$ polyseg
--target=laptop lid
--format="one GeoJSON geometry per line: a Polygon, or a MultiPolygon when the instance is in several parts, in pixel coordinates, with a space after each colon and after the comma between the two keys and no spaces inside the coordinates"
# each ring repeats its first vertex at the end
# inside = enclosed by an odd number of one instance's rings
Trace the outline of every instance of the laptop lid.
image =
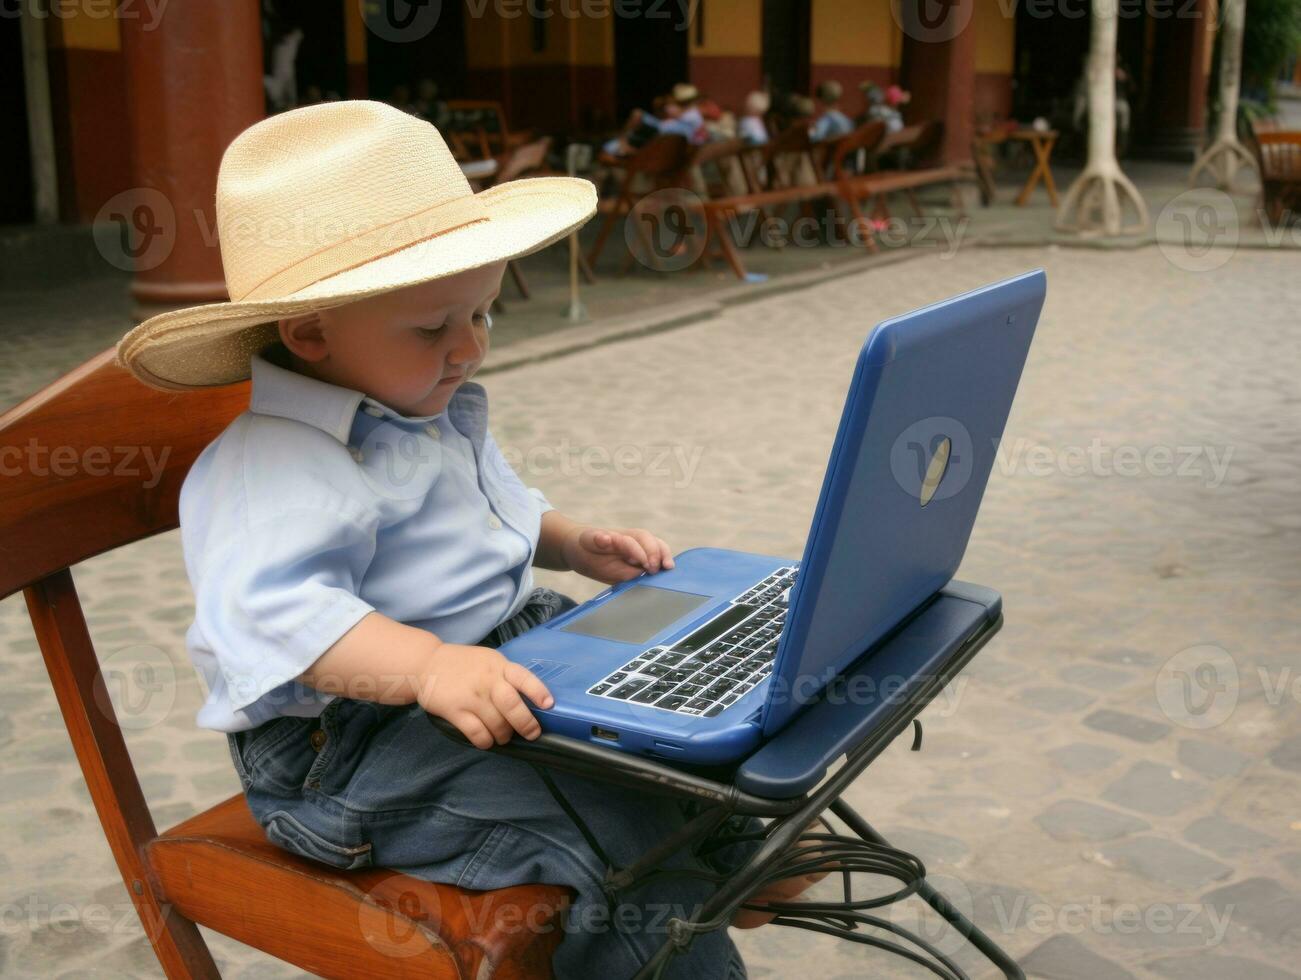
{"type": "Polygon", "coordinates": [[[762,725],[766,737],[778,731],[831,680],[953,578],[963,557],[1045,297],[1046,275],[1040,269],[883,322],[871,333],[860,352],[815,511],[776,658],[762,725]]]}

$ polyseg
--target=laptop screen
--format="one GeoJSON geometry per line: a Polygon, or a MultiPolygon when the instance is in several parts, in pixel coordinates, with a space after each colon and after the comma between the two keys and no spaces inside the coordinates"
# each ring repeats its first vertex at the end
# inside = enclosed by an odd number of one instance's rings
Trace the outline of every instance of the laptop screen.
{"type": "Polygon", "coordinates": [[[630,643],[645,643],[682,617],[708,600],[710,596],[646,586],[634,586],[598,605],[590,611],[560,627],[562,630],[614,641],[630,643]]]}

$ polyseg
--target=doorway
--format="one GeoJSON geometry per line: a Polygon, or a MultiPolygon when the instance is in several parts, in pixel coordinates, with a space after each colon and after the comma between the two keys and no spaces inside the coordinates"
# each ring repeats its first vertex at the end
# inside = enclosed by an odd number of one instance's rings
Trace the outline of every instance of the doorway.
{"type": "Polygon", "coordinates": [[[680,8],[658,0],[623,0],[615,8],[618,12],[614,20],[614,50],[617,117],[621,121],[635,108],[650,110],[653,98],[670,91],[674,84],[688,80],[688,25],[681,22],[680,8]]]}

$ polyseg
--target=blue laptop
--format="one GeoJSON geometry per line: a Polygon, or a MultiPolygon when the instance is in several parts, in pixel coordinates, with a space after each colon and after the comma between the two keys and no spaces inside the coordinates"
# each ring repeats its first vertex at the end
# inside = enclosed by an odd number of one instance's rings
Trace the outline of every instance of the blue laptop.
{"type": "Polygon", "coordinates": [[[798,560],[701,547],[676,555],[674,569],[630,579],[500,647],[502,653],[542,677],[555,697],[552,709],[534,711],[546,731],[668,760],[711,765],[737,761],[779,730],[873,645],[920,610],[953,577],[964,554],[1045,297],[1046,274],[1039,269],[882,323],[868,337],[858,358],[802,558],[798,560]]]}

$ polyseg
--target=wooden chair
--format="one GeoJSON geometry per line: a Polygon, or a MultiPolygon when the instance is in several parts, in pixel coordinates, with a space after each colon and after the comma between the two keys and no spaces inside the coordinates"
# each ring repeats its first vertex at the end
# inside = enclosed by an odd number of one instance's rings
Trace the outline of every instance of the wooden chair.
{"type": "MultiPolygon", "coordinates": [[[[634,209],[641,191],[636,188],[639,182],[647,182],[652,190],[686,186],[687,173],[694,156],[692,147],[685,137],[673,134],[657,136],[631,154],[607,161],[621,173],[615,194],[600,200],[598,207],[605,217],[587,257],[588,264],[593,268],[610,234],[616,225],[634,209]]],[[[635,227],[650,255],[655,253],[645,238],[646,232],[640,222],[635,222],[635,227]]],[[[635,259],[630,250],[621,271],[625,273],[635,259]]]]}
{"type": "Polygon", "coordinates": [[[451,118],[448,129],[462,149],[482,159],[506,152],[532,140],[532,132],[527,130],[512,131],[508,124],[502,103],[492,100],[480,100],[460,99],[446,102],[451,118]]]}
{"type": "Polygon", "coordinates": [[[1257,159],[1262,185],[1262,204],[1267,219],[1274,225],[1282,224],[1288,211],[1295,215],[1301,212],[1301,132],[1280,130],[1258,130],[1253,132],[1254,144],[1251,148],[1257,159]]]}
{"type": "Polygon", "coordinates": [[[176,527],[179,486],[198,453],[248,404],[248,384],[188,393],[166,393],[147,388],[117,366],[108,350],[0,416],[0,445],[53,447],[69,465],[28,467],[0,482],[0,598],[21,590],[88,790],[131,899],[168,978],[217,978],[218,970],[195,924],[204,925],[325,978],[550,978],[550,958],[562,936],[558,921],[570,897],[565,889],[542,885],[475,893],[422,881],[375,866],[345,871],[294,856],[267,841],[240,793],[158,834],[105,688],[70,568],[87,558],[176,527]],[[103,458],[123,447],[150,452],[164,465],[161,478],[103,458]]]}

